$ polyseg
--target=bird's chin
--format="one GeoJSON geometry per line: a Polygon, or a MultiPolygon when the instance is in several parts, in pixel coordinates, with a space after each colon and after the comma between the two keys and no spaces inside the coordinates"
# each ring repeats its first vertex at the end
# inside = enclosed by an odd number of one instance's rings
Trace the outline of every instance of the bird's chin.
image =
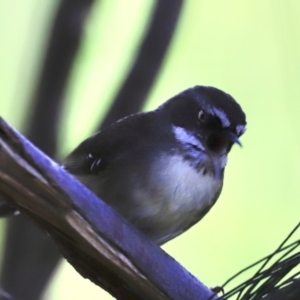
{"type": "Polygon", "coordinates": [[[224,155],[216,157],[210,157],[211,162],[214,175],[215,178],[221,180],[223,177],[224,169],[227,163],[227,155],[224,154],[224,155]]]}

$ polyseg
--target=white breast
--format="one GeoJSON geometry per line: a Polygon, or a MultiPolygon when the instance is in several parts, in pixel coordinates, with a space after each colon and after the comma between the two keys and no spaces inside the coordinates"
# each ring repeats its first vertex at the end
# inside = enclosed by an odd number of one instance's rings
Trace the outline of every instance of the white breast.
{"type": "Polygon", "coordinates": [[[191,225],[195,219],[201,212],[205,212],[212,206],[216,196],[222,184],[221,180],[216,179],[210,175],[204,175],[191,166],[188,161],[183,159],[181,155],[163,156],[158,159],[151,171],[150,181],[144,189],[135,190],[135,199],[143,199],[153,204],[145,206],[142,214],[143,222],[148,219],[152,227],[159,227],[161,230],[172,233],[185,229],[191,225]]]}
{"type": "Polygon", "coordinates": [[[169,157],[162,157],[159,163],[160,169],[156,173],[156,177],[160,182],[160,189],[165,199],[165,203],[168,203],[170,213],[175,212],[179,209],[188,213],[194,210],[204,210],[209,206],[211,206],[217,192],[221,185],[221,181],[216,179],[210,174],[203,175],[202,172],[198,172],[194,167],[190,165],[188,161],[184,160],[182,156],[177,155],[169,157]],[[173,197],[167,197],[171,195],[173,197]]]}

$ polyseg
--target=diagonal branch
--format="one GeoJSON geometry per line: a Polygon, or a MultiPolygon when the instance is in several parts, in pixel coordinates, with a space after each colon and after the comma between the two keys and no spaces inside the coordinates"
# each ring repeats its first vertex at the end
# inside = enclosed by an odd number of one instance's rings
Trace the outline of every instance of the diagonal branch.
{"type": "Polygon", "coordinates": [[[149,241],[111,208],[75,179],[31,144],[28,140],[12,129],[0,118],[0,191],[11,204],[48,232],[58,244],[62,253],[80,274],[102,287],[119,299],[191,299],[203,300],[211,297],[215,298],[211,290],[202,284],[162,250],[149,241]]]}
{"type": "Polygon", "coordinates": [[[56,156],[57,144],[57,135],[61,108],[63,104],[65,92],[74,60],[78,51],[88,15],[94,0],[64,0],[61,3],[56,14],[49,39],[48,46],[42,68],[40,77],[35,94],[33,98],[31,118],[29,118],[28,131],[26,136],[36,145],[52,157],[56,156]]]}
{"type": "Polygon", "coordinates": [[[183,3],[183,0],[166,0],[162,1],[158,0],[156,2],[152,17],[147,31],[142,41],[134,62],[121,88],[113,102],[112,107],[99,127],[102,128],[121,118],[136,112],[140,111],[155,80],[160,69],[170,44],[177,25],[183,3]]]}
{"type": "MultiPolygon", "coordinates": [[[[27,125],[26,136],[51,157],[55,157],[57,150],[57,135],[61,108],[63,104],[65,91],[68,80],[81,40],[88,15],[95,0],[61,0],[55,16],[37,87],[31,103],[31,114],[27,118],[27,125]]],[[[48,239],[34,226],[25,220],[22,215],[8,220],[3,263],[1,267],[1,287],[16,299],[29,300],[39,298],[61,256],[52,241],[48,239]]],[[[9,214],[13,209],[0,203],[0,211],[2,215],[9,214]]]]}

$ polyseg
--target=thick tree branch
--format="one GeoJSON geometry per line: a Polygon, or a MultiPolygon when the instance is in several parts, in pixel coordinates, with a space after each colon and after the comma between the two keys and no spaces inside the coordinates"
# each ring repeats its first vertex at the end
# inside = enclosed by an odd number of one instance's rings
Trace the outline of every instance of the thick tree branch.
{"type": "MultiPolygon", "coordinates": [[[[31,110],[27,125],[26,136],[52,158],[56,156],[57,148],[57,135],[61,108],[63,104],[65,91],[72,66],[79,48],[87,17],[94,0],[61,0],[53,24],[39,79],[31,105],[31,110]]],[[[28,300],[39,299],[41,294],[61,256],[51,239],[46,238],[42,232],[21,216],[10,218],[8,223],[3,262],[1,273],[1,287],[16,299],[28,300]],[[31,285],[32,281],[36,284],[31,285]]],[[[2,215],[11,212],[11,207],[1,205],[0,210],[2,215]]]]}
{"type": "Polygon", "coordinates": [[[1,118],[0,121],[0,191],[10,203],[45,230],[55,239],[64,255],[75,268],[80,273],[108,291],[118,299],[195,299],[199,300],[214,297],[212,292],[184,269],[173,259],[158,247],[149,241],[126,221],[79,182],[43,154],[22,136],[11,129],[1,118]]]}

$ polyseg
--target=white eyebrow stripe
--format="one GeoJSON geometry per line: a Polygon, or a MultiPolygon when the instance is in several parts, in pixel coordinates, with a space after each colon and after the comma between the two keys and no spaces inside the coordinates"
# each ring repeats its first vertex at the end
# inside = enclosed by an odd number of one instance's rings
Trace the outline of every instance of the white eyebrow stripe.
{"type": "Polygon", "coordinates": [[[230,126],[230,122],[228,118],[227,117],[227,116],[224,111],[217,108],[214,108],[212,109],[214,114],[219,118],[222,124],[223,129],[224,127],[228,127],[230,126]]]}
{"type": "Polygon", "coordinates": [[[201,142],[190,132],[181,127],[173,126],[172,127],[173,131],[177,140],[180,141],[183,145],[190,144],[195,146],[200,149],[204,151],[205,149],[201,142]]]}

